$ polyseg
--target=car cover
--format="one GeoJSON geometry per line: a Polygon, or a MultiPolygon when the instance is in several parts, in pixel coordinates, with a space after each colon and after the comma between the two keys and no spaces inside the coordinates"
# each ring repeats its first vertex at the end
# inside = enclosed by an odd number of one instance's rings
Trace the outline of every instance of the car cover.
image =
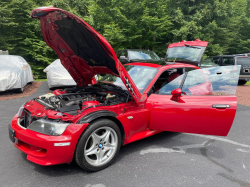
{"type": "Polygon", "coordinates": [[[48,66],[43,70],[47,75],[47,81],[49,88],[58,87],[68,86],[72,86],[76,85],[76,83],[72,77],[69,73],[64,67],[61,63],[60,59],[57,59],[48,66]]]}
{"type": "Polygon", "coordinates": [[[28,83],[33,81],[33,77],[32,73],[31,68],[24,58],[20,56],[8,55],[0,55],[0,91],[4,91],[13,89],[17,89],[22,88],[28,83]]]}

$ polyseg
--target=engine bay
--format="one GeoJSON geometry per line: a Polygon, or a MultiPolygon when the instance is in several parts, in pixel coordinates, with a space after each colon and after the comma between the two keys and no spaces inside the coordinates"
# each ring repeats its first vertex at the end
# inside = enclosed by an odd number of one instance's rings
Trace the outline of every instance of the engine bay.
{"type": "Polygon", "coordinates": [[[103,106],[114,105],[127,102],[131,100],[132,98],[128,91],[124,90],[117,86],[112,84],[106,83],[99,83],[91,86],[81,87],[67,88],[64,90],[59,90],[67,93],[65,93],[60,95],[56,95],[52,93],[46,94],[33,99],[44,106],[48,109],[68,113],[72,115],[77,115],[75,114],[80,113],[84,110],[92,107],[103,106]]]}

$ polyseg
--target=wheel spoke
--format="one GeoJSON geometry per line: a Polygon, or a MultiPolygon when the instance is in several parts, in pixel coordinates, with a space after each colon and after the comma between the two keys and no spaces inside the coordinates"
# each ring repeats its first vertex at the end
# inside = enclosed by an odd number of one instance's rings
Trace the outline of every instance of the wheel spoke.
{"type": "Polygon", "coordinates": [[[97,135],[94,131],[94,134],[93,132],[91,136],[93,140],[93,144],[96,145],[94,144],[99,144],[100,139],[101,141],[101,136],[97,135]]]}
{"type": "Polygon", "coordinates": [[[97,157],[97,163],[101,163],[102,162],[105,151],[101,150],[99,150],[96,155],[97,157]]]}
{"type": "Polygon", "coordinates": [[[115,149],[115,145],[112,144],[108,142],[105,144],[105,149],[108,150],[114,150],[115,149]]]}
{"type": "Polygon", "coordinates": [[[110,130],[106,130],[106,131],[102,136],[102,137],[104,141],[104,142],[108,142],[109,140],[110,134],[111,136],[111,131],[110,130]]]}
{"type": "Polygon", "coordinates": [[[94,144],[87,150],[86,150],[85,154],[88,155],[93,155],[93,154],[97,155],[97,149],[94,144]]]}

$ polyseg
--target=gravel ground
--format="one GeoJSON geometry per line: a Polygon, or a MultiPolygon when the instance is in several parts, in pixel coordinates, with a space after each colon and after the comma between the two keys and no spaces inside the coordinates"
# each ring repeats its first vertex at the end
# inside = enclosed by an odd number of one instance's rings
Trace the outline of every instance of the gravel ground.
{"type": "Polygon", "coordinates": [[[25,97],[32,95],[34,93],[35,93],[42,83],[41,81],[34,81],[30,84],[27,84],[24,88],[24,89],[23,93],[16,93],[12,91],[10,91],[0,92],[0,101],[2,100],[6,100],[25,97]]]}
{"type": "Polygon", "coordinates": [[[241,104],[246,106],[250,106],[250,85],[240,85],[242,86],[238,86],[237,89],[237,100],[238,104],[241,104]]]}

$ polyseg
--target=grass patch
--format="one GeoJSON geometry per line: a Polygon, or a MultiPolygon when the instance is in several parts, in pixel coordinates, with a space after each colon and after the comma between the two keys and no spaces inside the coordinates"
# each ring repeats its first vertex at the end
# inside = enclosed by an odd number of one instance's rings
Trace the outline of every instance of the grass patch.
{"type": "Polygon", "coordinates": [[[47,81],[47,79],[36,79],[33,81],[47,81]]]}
{"type": "Polygon", "coordinates": [[[250,81],[249,80],[246,84],[246,85],[250,85],[250,81]]]}

